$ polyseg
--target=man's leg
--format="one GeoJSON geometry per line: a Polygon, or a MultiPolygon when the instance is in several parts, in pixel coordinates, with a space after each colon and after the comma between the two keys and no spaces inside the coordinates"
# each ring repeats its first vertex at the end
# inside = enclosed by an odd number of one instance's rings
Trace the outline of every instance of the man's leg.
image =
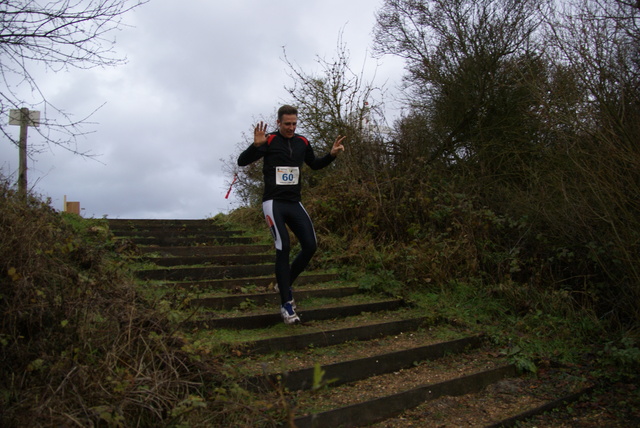
{"type": "Polygon", "coordinates": [[[315,231],[310,217],[301,203],[297,203],[290,208],[292,208],[288,214],[286,221],[292,231],[298,239],[301,246],[301,250],[297,255],[291,265],[290,274],[290,288],[297,277],[305,270],[317,249],[317,241],[315,231]]]}
{"type": "Polygon", "coordinates": [[[276,280],[279,286],[279,291],[282,305],[291,300],[292,298],[289,286],[282,286],[291,283],[289,262],[290,256],[290,238],[285,223],[285,217],[286,205],[283,205],[281,201],[270,200],[263,203],[263,210],[265,218],[273,236],[276,250],[275,271],[276,280]]]}

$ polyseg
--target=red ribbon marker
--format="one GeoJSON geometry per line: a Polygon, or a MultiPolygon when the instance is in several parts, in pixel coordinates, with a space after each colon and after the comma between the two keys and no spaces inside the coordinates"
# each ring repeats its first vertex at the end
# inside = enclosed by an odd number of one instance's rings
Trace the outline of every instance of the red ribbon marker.
{"type": "Polygon", "coordinates": [[[234,176],[234,178],[229,188],[227,193],[226,194],[225,199],[228,199],[232,189],[233,184],[237,181],[238,176],[237,172],[234,176]]]}

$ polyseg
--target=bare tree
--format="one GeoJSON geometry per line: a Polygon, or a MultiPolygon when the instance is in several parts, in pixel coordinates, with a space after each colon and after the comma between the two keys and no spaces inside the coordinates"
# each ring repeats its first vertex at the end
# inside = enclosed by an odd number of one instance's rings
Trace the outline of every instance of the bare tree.
{"type": "Polygon", "coordinates": [[[378,86],[366,80],[364,72],[355,70],[351,66],[349,52],[339,36],[335,55],[331,60],[317,57],[316,62],[320,69],[320,73],[310,73],[301,69],[289,60],[285,53],[285,59],[293,84],[286,88],[294,103],[300,110],[299,120],[304,133],[317,143],[324,142],[324,149],[329,149],[336,135],[347,135],[349,148],[342,158],[340,166],[350,168],[363,168],[370,172],[384,162],[385,155],[383,100],[385,93],[384,85],[378,86]]]}
{"type": "Polygon", "coordinates": [[[505,176],[504,165],[521,155],[512,151],[514,137],[527,146],[529,142],[528,134],[535,133],[534,125],[528,121],[531,106],[528,99],[532,78],[541,75],[536,34],[541,23],[540,10],[546,6],[546,0],[386,0],[378,13],[375,31],[375,53],[395,55],[405,59],[407,72],[404,78],[407,87],[406,96],[412,115],[402,132],[407,136],[423,134],[418,139],[412,138],[410,142],[422,146],[412,149],[404,143],[402,149],[410,161],[416,155],[426,159],[429,164],[436,162],[459,167],[465,164],[487,176],[505,176]]]}
{"type": "Polygon", "coordinates": [[[549,174],[549,179],[562,184],[557,205],[546,207],[545,214],[550,218],[563,220],[558,234],[566,241],[589,242],[593,249],[588,256],[597,262],[608,287],[591,291],[598,296],[598,302],[612,315],[640,320],[637,302],[640,297],[640,169],[640,39],[640,10],[638,2],[615,0],[572,0],[564,3],[564,8],[548,23],[551,31],[550,44],[560,64],[573,71],[573,80],[578,92],[584,94],[580,104],[572,110],[556,112],[554,119],[563,132],[558,135],[567,142],[566,164],[549,174]]]}
{"type": "Polygon", "coordinates": [[[54,144],[76,153],[75,144],[76,138],[83,133],[81,127],[91,114],[79,120],[73,120],[70,115],[50,103],[33,75],[34,66],[43,65],[50,71],[57,72],[73,68],[87,69],[99,66],[115,66],[125,61],[114,52],[115,40],[111,33],[123,26],[122,18],[124,14],[149,1],[147,0],[63,0],[40,2],[32,0],[0,0],[0,75],[3,85],[0,89],[0,116],[6,119],[0,120],[0,130],[13,144],[18,142],[9,135],[6,125],[9,109],[38,106],[46,111],[54,111],[60,119],[44,120],[38,131],[44,138],[47,144],[54,144]],[[26,88],[38,101],[29,103],[20,94],[26,88]]]}
{"type": "MultiPolygon", "coordinates": [[[[299,131],[311,140],[318,151],[323,152],[328,151],[337,135],[347,135],[348,149],[333,166],[305,177],[305,188],[310,189],[322,181],[319,177],[324,177],[338,168],[350,171],[347,176],[352,177],[360,175],[362,171],[366,171],[367,175],[375,178],[375,173],[388,157],[385,143],[386,129],[383,111],[384,85],[377,86],[366,80],[363,70],[355,71],[351,68],[349,52],[339,36],[335,56],[330,59],[316,57],[316,64],[320,67],[320,72],[310,72],[301,68],[288,57],[285,50],[283,61],[288,66],[291,84],[285,87],[290,97],[289,103],[299,108],[299,131]]],[[[262,185],[262,172],[260,167],[253,164],[248,167],[238,168],[235,164],[236,155],[227,162],[226,171],[236,179],[235,187],[238,197],[243,205],[250,205],[260,201],[262,185]]]]}

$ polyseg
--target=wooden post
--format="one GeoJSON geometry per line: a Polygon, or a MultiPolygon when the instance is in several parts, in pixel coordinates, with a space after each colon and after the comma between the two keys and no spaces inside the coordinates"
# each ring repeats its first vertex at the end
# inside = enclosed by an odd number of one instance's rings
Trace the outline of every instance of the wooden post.
{"type": "Polygon", "coordinates": [[[9,112],[9,125],[15,125],[20,126],[19,149],[19,164],[18,187],[18,193],[26,197],[27,191],[27,135],[29,126],[33,126],[38,127],[40,123],[40,111],[31,111],[27,108],[22,108],[20,109],[11,109],[9,112]]]}
{"type": "Polygon", "coordinates": [[[20,120],[19,156],[19,165],[18,188],[18,192],[24,196],[27,194],[27,132],[29,124],[29,108],[21,108],[20,111],[21,115],[20,120]]]}

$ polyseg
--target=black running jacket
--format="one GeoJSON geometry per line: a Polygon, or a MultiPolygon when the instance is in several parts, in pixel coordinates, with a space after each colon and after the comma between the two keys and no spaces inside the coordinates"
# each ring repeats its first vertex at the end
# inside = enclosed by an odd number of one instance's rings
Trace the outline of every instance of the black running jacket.
{"type": "Polygon", "coordinates": [[[276,167],[299,167],[300,173],[304,162],[315,171],[325,167],[336,159],[329,153],[320,158],[316,157],[312,148],[307,139],[300,135],[296,134],[290,139],[285,138],[278,132],[267,134],[267,142],[260,147],[256,147],[252,144],[238,157],[238,166],[245,166],[263,158],[263,168],[264,186],[263,201],[275,199],[301,202],[301,187],[302,177],[300,176],[297,185],[276,185],[276,167]]]}

